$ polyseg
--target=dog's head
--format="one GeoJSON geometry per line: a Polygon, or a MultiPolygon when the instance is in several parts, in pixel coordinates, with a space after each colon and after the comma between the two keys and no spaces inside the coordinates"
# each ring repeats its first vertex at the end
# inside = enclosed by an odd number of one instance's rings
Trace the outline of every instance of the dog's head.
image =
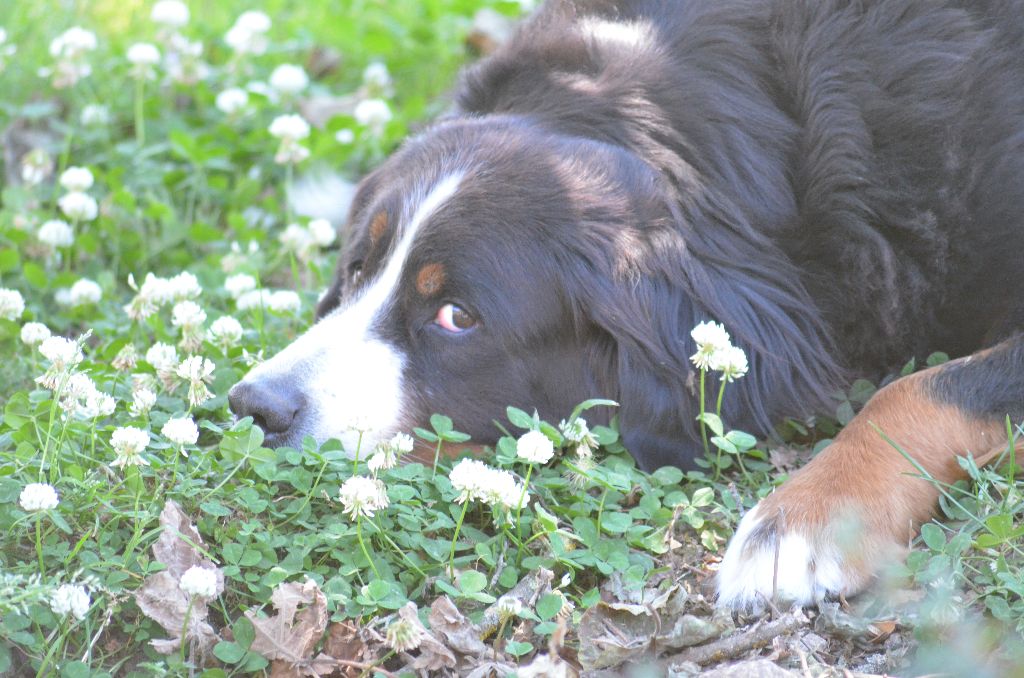
{"type": "MultiPolygon", "coordinates": [[[[694,350],[688,331],[710,312],[731,308],[748,325],[761,323],[720,269],[694,257],[688,241],[694,229],[673,191],[647,163],[616,145],[548,132],[521,119],[494,117],[448,121],[412,140],[363,182],[353,202],[334,281],[319,303],[317,323],[284,350],[249,373],[229,394],[233,411],[254,417],[272,445],[296,445],[306,434],[321,440],[338,437],[353,452],[361,430],[363,447],[424,422],[434,413],[446,413],[479,443],[495,442],[507,404],[538,412],[555,422],[587,397],[608,397],[621,403],[620,426],[625,444],[645,467],[687,463],[695,451],[696,378],[687,358],[694,350]]],[[[748,380],[756,387],[773,387],[772,378],[755,365],[748,380]]],[[[605,422],[614,413],[594,411],[588,417],[605,422]]]]}

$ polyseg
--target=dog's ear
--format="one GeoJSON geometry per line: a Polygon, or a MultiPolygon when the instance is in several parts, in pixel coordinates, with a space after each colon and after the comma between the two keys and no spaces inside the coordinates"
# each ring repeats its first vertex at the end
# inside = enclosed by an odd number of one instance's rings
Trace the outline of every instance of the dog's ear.
{"type": "MultiPolygon", "coordinates": [[[[828,400],[843,377],[833,358],[834,350],[823,320],[800,282],[798,272],[773,243],[756,232],[724,201],[694,200],[685,208],[672,205],[668,223],[635,231],[628,255],[620,251],[615,260],[604,267],[590,266],[589,280],[581,283],[588,320],[612,337],[615,369],[608,374],[612,382],[604,388],[620,401],[620,428],[624,443],[645,469],[668,464],[689,466],[701,448],[699,429],[695,419],[699,412],[699,373],[689,360],[696,349],[690,333],[697,322],[710,319],[723,323],[735,344],[747,352],[749,373],[726,387],[722,414],[727,428],[745,429],[757,434],[770,433],[777,417],[813,412],[828,400]]],[[[706,377],[706,410],[713,412],[720,382],[713,372],[706,377]]]]}

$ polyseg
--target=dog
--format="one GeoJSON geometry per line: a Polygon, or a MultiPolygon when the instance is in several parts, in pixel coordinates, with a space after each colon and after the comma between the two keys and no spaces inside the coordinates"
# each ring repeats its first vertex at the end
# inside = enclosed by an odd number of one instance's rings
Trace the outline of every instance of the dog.
{"type": "MultiPolygon", "coordinates": [[[[719,602],[737,608],[757,607],[773,596],[805,604],[861,589],[935,507],[937,492],[921,471],[944,483],[961,476],[957,455],[990,456],[1007,444],[1004,418],[1024,416],[1020,375],[1024,298],[1013,293],[1024,264],[1024,6],[1021,0],[768,0],[580,2],[546,4],[505,46],[464,73],[451,112],[411,139],[362,182],[352,202],[335,278],[319,304],[316,324],[276,356],[253,369],[229,394],[231,409],[263,427],[269,445],[296,445],[304,436],[370,445],[443,411],[479,443],[496,442],[495,420],[512,404],[555,421],[589,396],[614,398],[622,439],[641,467],[689,466],[701,452],[691,329],[705,318],[722,322],[749,358],[749,373],[726,390],[722,416],[732,426],[767,436],[781,418],[821,412],[856,375],[876,379],[914,357],[940,350],[959,356],[994,348],[896,382],[879,392],[830,447],[744,517],[719,569],[719,602]]],[[[603,424],[614,414],[607,407],[587,414],[603,424]]]]}

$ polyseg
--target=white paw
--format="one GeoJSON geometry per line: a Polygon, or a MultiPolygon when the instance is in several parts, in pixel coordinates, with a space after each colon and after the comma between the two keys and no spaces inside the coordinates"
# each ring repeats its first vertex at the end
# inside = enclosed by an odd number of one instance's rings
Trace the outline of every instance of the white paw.
{"type": "Polygon", "coordinates": [[[759,515],[760,503],[745,515],[729,545],[718,571],[717,584],[719,606],[737,609],[760,611],[773,600],[778,605],[798,604],[802,606],[818,602],[826,597],[857,590],[856,576],[851,577],[844,569],[839,548],[825,538],[810,539],[794,531],[785,530],[777,520],[767,519],[759,515]]]}

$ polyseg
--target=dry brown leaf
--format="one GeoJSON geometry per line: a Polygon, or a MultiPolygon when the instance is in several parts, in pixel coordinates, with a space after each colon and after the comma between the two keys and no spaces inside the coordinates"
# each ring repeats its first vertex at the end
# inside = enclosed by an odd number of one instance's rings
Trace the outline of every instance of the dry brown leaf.
{"type": "Polygon", "coordinates": [[[165,504],[159,519],[162,531],[152,548],[155,559],[166,566],[166,571],[170,573],[177,579],[192,566],[205,565],[201,554],[195,547],[204,544],[201,536],[177,503],[169,500],[165,504]]]}
{"type": "Polygon", "coordinates": [[[412,668],[416,670],[436,671],[445,668],[454,668],[457,662],[454,653],[431,631],[425,628],[418,617],[416,604],[410,601],[398,611],[399,618],[416,628],[420,633],[422,640],[418,648],[420,655],[412,662],[412,668]]]}
{"type": "MultiPolygon", "coordinates": [[[[337,659],[358,662],[362,662],[369,652],[366,642],[360,634],[359,629],[354,623],[347,621],[340,621],[329,625],[323,648],[324,654],[337,659]]],[[[339,667],[340,674],[346,678],[354,678],[360,674],[362,670],[352,667],[339,667]]]]}
{"type": "Polygon", "coordinates": [[[155,559],[167,568],[163,571],[146,577],[142,585],[134,594],[135,601],[141,611],[162,626],[172,636],[167,639],[155,639],[150,642],[157,651],[166,654],[177,651],[180,647],[186,614],[189,620],[187,635],[201,654],[205,655],[219,639],[213,627],[206,622],[208,611],[206,599],[195,598],[189,610],[189,596],[179,589],[180,576],[193,565],[216,571],[218,596],[224,591],[224,574],[212,561],[203,558],[198,548],[203,544],[202,538],[176,502],[167,500],[158,520],[163,530],[152,548],[155,559]]]}
{"type": "Polygon", "coordinates": [[[517,678],[576,678],[579,674],[569,663],[556,656],[548,654],[540,654],[529,664],[516,669],[517,678]]]}
{"type": "Polygon", "coordinates": [[[314,671],[313,649],[324,633],[327,623],[326,599],[314,580],[308,579],[301,583],[296,582],[279,584],[271,596],[271,602],[278,613],[271,617],[259,617],[252,611],[246,611],[245,615],[254,624],[255,636],[250,649],[270,660],[283,660],[296,667],[297,673],[278,675],[318,675],[302,671],[314,671]]]}
{"type": "Polygon", "coordinates": [[[898,625],[896,619],[873,621],[868,627],[869,635],[867,639],[869,643],[880,643],[885,641],[896,629],[898,625]]]}
{"type": "Polygon", "coordinates": [[[465,617],[461,613],[448,596],[441,596],[433,602],[428,618],[433,631],[446,639],[448,646],[461,654],[478,657],[488,649],[480,638],[480,630],[465,617]]]}

